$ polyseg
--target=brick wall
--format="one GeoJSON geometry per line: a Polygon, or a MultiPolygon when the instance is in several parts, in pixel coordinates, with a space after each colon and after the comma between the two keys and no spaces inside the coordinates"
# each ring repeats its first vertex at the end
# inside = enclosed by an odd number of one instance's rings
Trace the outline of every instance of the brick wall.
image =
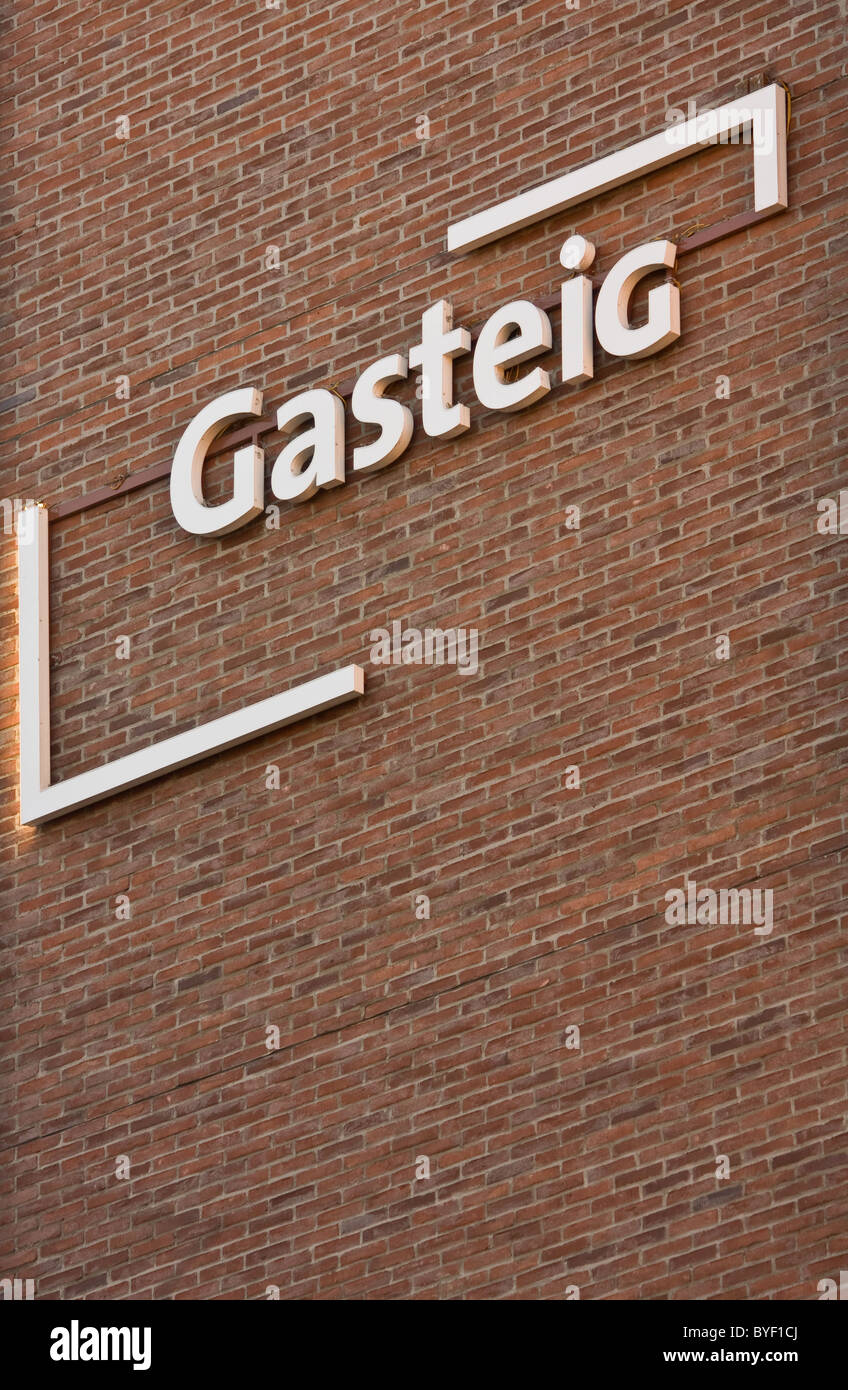
{"type": "MultiPolygon", "coordinates": [[[[457,397],[472,406],[471,432],[446,443],[417,434],[397,463],[217,540],[193,538],[175,524],[164,479],[51,525],[53,777],[67,776],[344,663],[366,666],[365,698],[34,830],[18,821],[16,566],[10,537],[0,557],[0,816],[3,1052],[0,1274],[35,1277],[38,1297],[129,1298],[426,1297],[730,1298],[807,1298],[846,1261],[844,959],[846,538],[817,533],[816,501],[846,487],[845,16],[842,3],[653,4],[361,3],[54,4],[36,0],[4,19],[9,60],[3,114],[12,165],[4,212],[3,493],[58,504],[169,458],[194,412],[237,385],[261,386],[269,411],[302,388],[338,382],[416,341],[422,309],[443,296],[470,329],[509,299],[557,292],[561,241],[577,229],[598,245],[598,273],[639,242],[684,234],[753,206],[749,153],[716,148],[462,258],[445,253],[447,223],[662,128],[669,108],[730,102],[771,76],[792,88],[788,212],[680,259],[682,339],[658,356],[628,363],[600,355],[592,384],[563,388],[554,350],[552,394],[521,414],[496,415],[475,403],[468,362],[457,366],[457,397]],[[392,622],[479,629],[480,671],[370,664],[370,630],[392,622]],[[666,924],[665,894],[685,881],[774,891],[775,928],[666,924]],[[117,636],[131,637],[132,659],[116,659],[117,636]]],[[[211,468],[212,495],[227,488],[229,454],[211,468]]],[[[417,407],[413,373],[399,396],[417,407]]]]}

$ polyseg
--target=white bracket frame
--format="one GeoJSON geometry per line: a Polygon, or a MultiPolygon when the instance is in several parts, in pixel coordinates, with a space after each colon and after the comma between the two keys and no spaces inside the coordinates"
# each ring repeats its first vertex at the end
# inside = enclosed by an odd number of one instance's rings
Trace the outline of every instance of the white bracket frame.
{"type": "Polygon", "coordinates": [[[447,250],[458,253],[470,251],[676,161],[752,127],[755,212],[777,212],[787,207],[786,94],[779,84],[773,83],[731,104],[698,113],[684,122],[668,125],[665,130],[449,226],[447,234],[447,250]]]}
{"type": "Polygon", "coordinates": [[[49,585],[48,513],[44,505],[26,507],[20,512],[18,546],[19,610],[19,644],[20,822],[36,825],[140,784],[261,735],[363,695],[365,670],[355,664],[340,668],[236,711],[57,783],[50,781],[49,585]]]}

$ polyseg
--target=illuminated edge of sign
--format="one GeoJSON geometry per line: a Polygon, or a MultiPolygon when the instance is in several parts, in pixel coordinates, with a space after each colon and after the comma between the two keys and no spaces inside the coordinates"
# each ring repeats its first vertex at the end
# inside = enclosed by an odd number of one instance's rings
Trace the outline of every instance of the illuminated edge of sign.
{"type": "Polygon", "coordinates": [[[547,217],[678,160],[735,133],[754,122],[753,155],[755,212],[776,212],[787,205],[786,103],[784,89],[776,82],[732,103],[703,112],[670,126],[656,134],[447,227],[447,249],[455,253],[473,250],[547,217]],[[757,116],[762,133],[764,127],[767,139],[756,138],[757,116]]]}
{"type": "Polygon", "coordinates": [[[62,781],[50,784],[49,598],[48,513],[43,506],[33,506],[21,511],[18,554],[19,606],[19,652],[20,816],[22,824],[37,824],[148,781],[293,722],[354,699],[364,693],[364,669],[354,664],[342,667],[238,710],[62,781]]]}

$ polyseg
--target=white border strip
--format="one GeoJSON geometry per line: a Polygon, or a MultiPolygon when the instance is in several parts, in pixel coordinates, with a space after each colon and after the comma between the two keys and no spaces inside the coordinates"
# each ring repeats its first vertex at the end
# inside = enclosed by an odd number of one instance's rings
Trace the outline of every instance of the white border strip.
{"type": "Polygon", "coordinates": [[[702,112],[659,133],[454,224],[448,227],[447,244],[449,252],[469,251],[678,160],[753,125],[754,204],[757,212],[777,212],[787,206],[786,165],[786,102],[784,89],[774,83],[732,104],[702,112]]]}
{"type": "Polygon", "coordinates": [[[248,740],[357,697],[364,693],[364,670],[355,664],[343,667],[224,716],[83,773],[50,785],[49,595],[48,512],[43,506],[24,509],[20,515],[18,576],[19,580],[20,809],[22,824],[38,824],[150,780],[248,740]]]}

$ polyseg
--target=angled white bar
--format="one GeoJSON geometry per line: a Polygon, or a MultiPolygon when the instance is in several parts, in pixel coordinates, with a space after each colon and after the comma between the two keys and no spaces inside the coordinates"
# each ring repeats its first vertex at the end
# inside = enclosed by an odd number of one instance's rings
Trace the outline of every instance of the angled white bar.
{"type": "Polygon", "coordinates": [[[364,693],[364,669],[350,664],[260,701],[55,784],[50,783],[49,612],[48,519],[46,508],[36,507],[21,512],[21,526],[27,517],[28,538],[19,543],[19,642],[21,822],[25,824],[39,824],[192,763],[203,758],[355,698],[364,693]]]}
{"type": "Polygon", "coordinates": [[[756,212],[775,212],[787,206],[786,169],[786,105],[784,89],[773,83],[735,103],[705,111],[638,142],[454,224],[448,227],[447,246],[451,252],[469,251],[496,240],[512,232],[674,162],[753,124],[754,199],[756,212]]]}
{"type": "Polygon", "coordinates": [[[28,801],[50,783],[49,662],[49,580],[47,535],[48,515],[44,506],[23,508],[18,519],[19,658],[19,744],[22,821],[25,789],[28,801]]]}

